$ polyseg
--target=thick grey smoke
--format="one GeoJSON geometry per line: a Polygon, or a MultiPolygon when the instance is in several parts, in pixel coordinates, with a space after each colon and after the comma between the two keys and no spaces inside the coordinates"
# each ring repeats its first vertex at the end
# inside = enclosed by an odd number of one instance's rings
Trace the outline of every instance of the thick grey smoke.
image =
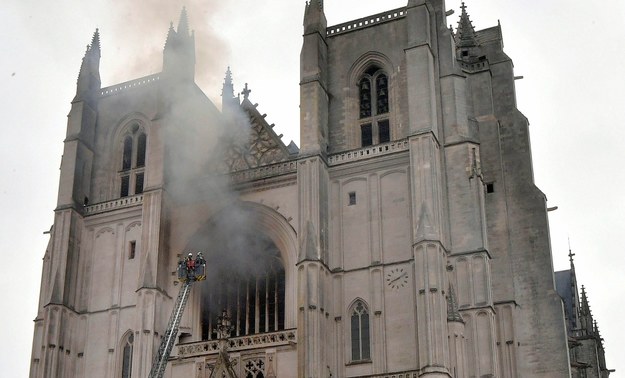
{"type": "Polygon", "coordinates": [[[279,315],[276,303],[283,303],[277,288],[284,279],[279,277],[284,268],[279,252],[269,237],[259,232],[257,214],[239,199],[239,193],[231,186],[228,160],[243,158],[232,151],[242,151],[248,148],[252,127],[248,115],[236,106],[221,114],[204,103],[197,104],[190,100],[192,92],[180,88],[168,92],[173,97],[170,112],[173,121],[167,134],[168,146],[167,156],[172,165],[166,171],[167,177],[166,190],[172,199],[175,207],[180,206],[193,214],[196,208],[202,209],[196,217],[181,212],[172,227],[173,233],[195,230],[184,240],[180,240],[179,246],[184,246],[184,250],[172,251],[172,255],[202,251],[207,262],[206,271],[207,280],[198,285],[202,293],[202,307],[203,337],[210,337],[218,314],[225,308],[238,323],[237,334],[275,330],[283,324],[283,315],[279,315]],[[255,325],[253,320],[244,324],[245,316],[254,318],[254,312],[267,306],[266,323],[255,325]],[[258,326],[250,331],[244,329],[258,326]]]}
{"type": "MultiPolygon", "coordinates": [[[[166,140],[164,156],[165,191],[171,204],[169,225],[172,250],[168,251],[172,272],[178,256],[202,251],[207,262],[207,281],[198,285],[203,294],[203,310],[209,309],[211,314],[202,316],[215,317],[231,294],[240,291],[244,281],[248,285],[257,279],[265,279],[269,271],[274,272],[283,270],[278,250],[268,236],[258,233],[256,216],[240,202],[238,193],[232,189],[226,160],[238,158],[231,151],[245,149],[250,138],[251,126],[249,116],[236,106],[222,113],[191,85],[161,81],[162,99],[160,121],[165,126],[162,137],[166,140]]],[[[111,82],[124,81],[162,71],[163,52],[170,21],[176,30],[183,5],[187,9],[189,28],[195,32],[196,84],[212,93],[218,93],[222,86],[230,49],[211,27],[211,20],[224,10],[220,2],[212,0],[174,1],[149,0],[140,2],[126,2],[107,9],[116,21],[112,38],[132,61],[116,67],[111,82]]],[[[111,59],[115,54],[102,45],[103,60],[111,59]]],[[[267,285],[276,283],[276,278],[267,279],[267,285]]]]}
{"type": "Polygon", "coordinates": [[[146,0],[117,2],[105,9],[110,13],[109,18],[115,21],[113,30],[102,30],[104,34],[113,34],[111,39],[118,47],[113,52],[103,45],[103,60],[113,59],[120,54],[130,59],[114,66],[115,71],[111,77],[112,82],[124,81],[158,72],[162,69],[163,49],[170,23],[177,27],[181,10],[186,7],[189,20],[189,29],[195,32],[196,50],[196,81],[200,87],[213,93],[218,93],[225,69],[228,65],[230,50],[225,42],[212,27],[213,21],[223,9],[222,1],[213,0],[146,0]]]}

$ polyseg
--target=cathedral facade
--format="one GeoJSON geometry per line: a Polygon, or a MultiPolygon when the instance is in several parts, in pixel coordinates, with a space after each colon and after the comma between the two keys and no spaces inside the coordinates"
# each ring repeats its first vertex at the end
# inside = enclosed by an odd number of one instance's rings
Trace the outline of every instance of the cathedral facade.
{"type": "Polygon", "coordinates": [[[44,260],[39,308],[35,325],[30,377],[147,377],[178,293],[177,264],[188,252],[205,254],[207,279],[193,287],[165,376],[208,378],[214,376],[267,377],[571,377],[570,339],[561,298],[554,285],[545,195],[534,185],[527,120],[516,106],[512,60],[503,51],[501,26],[475,31],[463,6],[457,30],[448,28],[444,0],[409,0],[406,6],[328,28],[321,0],[311,0],[305,9],[300,84],[300,145],[285,145],[252,102],[248,88],[235,97],[230,70],[224,82],[220,111],[194,83],[195,44],[184,10],[177,28],[168,30],[161,73],[103,88],[99,76],[100,44],[97,30],[83,60],[68,120],[55,218],[44,260]],[[230,319],[227,341],[228,369],[223,368],[223,339],[218,336],[224,312],[230,319]]]}

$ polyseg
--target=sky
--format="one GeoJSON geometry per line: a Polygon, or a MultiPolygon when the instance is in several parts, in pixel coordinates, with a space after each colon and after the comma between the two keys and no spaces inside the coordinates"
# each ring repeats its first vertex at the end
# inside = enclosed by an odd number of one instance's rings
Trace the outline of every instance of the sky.
{"type": "MultiPolygon", "coordinates": [[[[81,59],[96,27],[101,33],[102,58],[100,70],[103,87],[155,73],[161,70],[162,50],[170,21],[177,22],[182,5],[188,8],[191,29],[195,30],[197,53],[196,77],[198,84],[217,105],[226,68],[231,67],[237,92],[248,82],[251,98],[288,145],[290,139],[299,144],[299,66],[304,0],[146,0],[141,2],[117,0],[5,0],[0,11],[0,114],[2,135],[0,139],[0,210],[0,302],[4,307],[0,318],[0,363],[4,377],[27,377],[43,257],[56,203],[59,169],[67,120],[81,59]]],[[[491,27],[501,22],[506,53],[515,61],[515,75],[525,77],[516,81],[518,108],[529,118],[535,181],[548,198],[548,206],[559,208],[549,213],[554,269],[568,269],[569,240],[575,259],[578,282],[586,287],[591,307],[605,341],[608,367],[618,370],[612,377],[625,377],[625,361],[620,357],[619,342],[625,335],[621,326],[625,303],[618,291],[624,287],[625,252],[621,241],[625,228],[625,147],[625,79],[621,71],[625,60],[624,1],[605,0],[598,6],[578,0],[467,0],[468,11],[476,29],[491,27]]],[[[406,5],[407,0],[325,0],[325,10],[329,26],[406,5]]],[[[446,23],[457,25],[461,1],[446,2],[446,8],[455,10],[446,23]]]]}

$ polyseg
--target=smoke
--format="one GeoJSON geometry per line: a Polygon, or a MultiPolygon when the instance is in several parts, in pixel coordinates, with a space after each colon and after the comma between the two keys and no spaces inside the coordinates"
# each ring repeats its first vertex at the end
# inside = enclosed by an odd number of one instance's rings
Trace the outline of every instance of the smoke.
{"type": "MultiPolygon", "coordinates": [[[[232,151],[246,150],[252,128],[248,115],[235,105],[222,113],[191,85],[161,81],[161,100],[158,118],[163,127],[164,152],[163,157],[164,188],[171,203],[168,222],[170,235],[169,270],[173,272],[178,255],[202,251],[207,262],[206,270],[207,282],[202,283],[203,311],[219,312],[224,299],[214,303],[215,287],[220,294],[237,292],[236,286],[245,281],[283,270],[280,254],[273,242],[265,235],[258,233],[256,215],[243,205],[237,192],[232,189],[228,172],[228,160],[238,158],[232,151]]],[[[102,30],[102,61],[116,60],[110,78],[113,84],[162,71],[163,51],[170,23],[177,29],[181,10],[186,6],[190,30],[194,31],[195,41],[196,71],[195,82],[214,93],[221,89],[231,49],[211,26],[212,22],[226,7],[220,2],[212,0],[173,1],[147,0],[140,2],[125,2],[107,8],[108,18],[114,20],[113,30],[102,30]],[[111,51],[104,38],[108,33],[115,46],[111,51]]]]}
{"type": "MultiPolygon", "coordinates": [[[[189,20],[189,29],[195,33],[196,51],[196,81],[200,87],[207,89],[212,93],[218,94],[230,56],[230,50],[227,44],[212,27],[213,21],[224,9],[222,2],[213,0],[173,0],[169,1],[155,0],[117,2],[105,9],[110,13],[106,17],[112,21],[112,30],[103,30],[103,35],[111,33],[109,40],[114,43],[114,47],[102,45],[103,60],[113,60],[113,73],[109,75],[112,83],[120,82],[162,71],[163,50],[170,24],[177,28],[181,10],[186,7],[189,20]],[[115,59],[119,56],[125,58],[115,59]]],[[[217,96],[209,96],[215,101],[217,96]]]]}

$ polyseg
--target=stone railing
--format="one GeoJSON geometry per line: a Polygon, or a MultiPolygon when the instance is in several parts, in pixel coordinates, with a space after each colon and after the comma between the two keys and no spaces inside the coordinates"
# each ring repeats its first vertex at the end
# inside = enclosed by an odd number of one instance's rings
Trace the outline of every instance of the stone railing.
{"type": "Polygon", "coordinates": [[[271,177],[284,174],[296,172],[297,170],[297,161],[289,161],[287,162],[282,162],[236,172],[230,174],[233,183],[240,183],[262,178],[271,177]]]}
{"type": "Polygon", "coordinates": [[[125,90],[153,83],[160,80],[160,76],[156,74],[148,76],[112,86],[107,87],[100,89],[100,96],[106,96],[113,95],[121,92],[125,90]]]}
{"type": "Polygon", "coordinates": [[[420,373],[416,370],[411,370],[413,371],[409,371],[390,373],[385,373],[372,375],[362,376],[364,378],[418,378],[419,374],[420,373]]]}
{"type": "Polygon", "coordinates": [[[486,70],[490,68],[489,66],[489,62],[485,60],[484,61],[474,62],[469,63],[461,60],[459,60],[462,69],[469,71],[475,72],[476,71],[486,70]]]}
{"type": "Polygon", "coordinates": [[[383,144],[375,145],[356,150],[352,150],[328,156],[328,163],[332,166],[355,161],[388,154],[408,150],[408,139],[404,139],[383,144]]]}
{"type": "Polygon", "coordinates": [[[99,203],[87,206],[84,209],[84,215],[91,215],[115,210],[123,208],[131,207],[141,205],[143,201],[143,194],[139,194],[134,196],[121,198],[106,202],[99,203]]]}
{"type": "Polygon", "coordinates": [[[326,32],[328,37],[330,37],[356,30],[365,28],[375,24],[378,24],[405,17],[407,11],[405,7],[369,16],[356,20],[333,26],[327,28],[326,32]]]}
{"type": "MultiPolygon", "coordinates": [[[[297,344],[297,334],[296,329],[286,330],[268,333],[245,336],[237,337],[229,339],[228,349],[230,352],[235,351],[240,351],[250,349],[258,349],[281,346],[293,344],[297,344]]],[[[207,341],[178,345],[178,355],[183,358],[218,353],[219,349],[219,340],[207,341]]]]}

